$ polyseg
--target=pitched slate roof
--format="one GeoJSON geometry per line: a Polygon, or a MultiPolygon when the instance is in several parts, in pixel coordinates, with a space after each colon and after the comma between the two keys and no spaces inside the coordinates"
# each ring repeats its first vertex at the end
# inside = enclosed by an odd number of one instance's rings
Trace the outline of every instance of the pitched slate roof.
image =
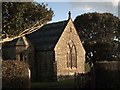
{"type": "Polygon", "coordinates": [[[2,48],[6,47],[10,47],[13,46],[11,47],[15,46],[18,40],[18,39],[18,38],[11,41],[2,43],[2,48]]]}
{"type": "MultiPolygon", "coordinates": [[[[67,24],[68,20],[64,20],[66,21],[62,21],[54,23],[47,24],[41,27],[41,28],[34,32],[30,34],[25,35],[25,36],[33,46],[35,49],[35,50],[40,51],[53,50],[62,33],[64,29],[67,24]]],[[[23,42],[22,38],[19,38],[15,39],[11,41],[4,43],[3,42],[3,47],[7,47],[5,46],[9,47],[14,46],[19,44],[20,45],[25,45],[25,42],[23,42]]]]}
{"type": "Polygon", "coordinates": [[[41,51],[49,50],[53,50],[62,33],[64,29],[67,24],[68,20],[66,20],[64,21],[58,22],[44,25],[43,27],[34,32],[30,34],[26,35],[26,37],[32,44],[36,50],[41,51]]]}
{"type": "Polygon", "coordinates": [[[21,46],[24,45],[28,46],[30,42],[28,41],[26,37],[22,37],[15,39],[11,41],[3,43],[2,46],[5,47],[9,47],[19,45],[21,46]]]}

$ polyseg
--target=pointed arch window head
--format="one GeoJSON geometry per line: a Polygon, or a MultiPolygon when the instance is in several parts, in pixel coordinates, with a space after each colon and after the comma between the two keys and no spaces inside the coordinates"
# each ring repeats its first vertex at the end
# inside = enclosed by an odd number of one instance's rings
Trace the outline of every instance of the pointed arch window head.
{"type": "Polygon", "coordinates": [[[67,58],[67,67],[72,69],[73,68],[77,68],[77,53],[76,48],[72,40],[71,39],[68,43],[68,47],[67,58]]]}
{"type": "Polygon", "coordinates": [[[72,28],[70,26],[70,32],[72,32],[72,28]]]}

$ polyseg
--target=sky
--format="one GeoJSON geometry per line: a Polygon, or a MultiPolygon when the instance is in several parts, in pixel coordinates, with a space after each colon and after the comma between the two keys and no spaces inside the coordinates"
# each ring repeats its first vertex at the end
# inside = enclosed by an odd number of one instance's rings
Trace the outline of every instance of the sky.
{"type": "Polygon", "coordinates": [[[53,17],[51,22],[56,22],[66,20],[68,19],[68,12],[71,11],[71,15],[73,22],[77,16],[82,14],[90,12],[90,13],[93,12],[97,12],[102,13],[107,12],[111,13],[115,16],[119,16],[118,11],[118,4],[119,0],[100,0],[102,1],[98,0],[49,0],[49,3],[48,0],[34,0],[39,3],[43,3],[48,4],[48,8],[52,8],[52,9],[54,12],[54,17],[53,17]]]}

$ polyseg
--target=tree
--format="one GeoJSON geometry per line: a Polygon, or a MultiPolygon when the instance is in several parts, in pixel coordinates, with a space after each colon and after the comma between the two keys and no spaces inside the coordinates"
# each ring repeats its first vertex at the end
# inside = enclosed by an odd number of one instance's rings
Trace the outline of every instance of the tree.
{"type": "Polygon", "coordinates": [[[96,13],[89,13],[78,16],[76,18],[74,22],[75,26],[78,31],[80,37],[86,50],[87,56],[90,60],[95,60],[93,61],[98,60],[98,61],[102,60],[118,60],[120,57],[119,49],[118,49],[120,45],[120,40],[119,42],[120,36],[120,29],[119,24],[120,26],[120,22],[119,18],[110,13],[98,13],[94,12],[96,13]]]}
{"type": "Polygon", "coordinates": [[[37,22],[41,22],[38,24],[40,25],[49,21],[53,19],[52,18],[54,14],[52,9],[51,8],[49,9],[47,8],[47,4],[41,3],[43,4],[39,4],[35,2],[18,2],[20,3],[16,2],[3,2],[2,5],[2,24],[3,22],[2,27],[2,37],[4,38],[9,37],[13,37],[18,35],[23,31],[28,28],[29,28],[37,22]]]}

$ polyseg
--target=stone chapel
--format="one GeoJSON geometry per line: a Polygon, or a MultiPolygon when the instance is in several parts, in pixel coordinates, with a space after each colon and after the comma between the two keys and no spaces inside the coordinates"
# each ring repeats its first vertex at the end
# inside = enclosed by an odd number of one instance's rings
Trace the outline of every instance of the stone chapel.
{"type": "Polygon", "coordinates": [[[69,11],[69,15],[68,20],[61,21],[53,23],[50,23],[43,26],[39,29],[32,33],[28,34],[27,34],[24,36],[2,44],[2,54],[3,60],[19,60],[28,63],[30,67],[32,80],[35,81],[41,81],[56,80],[60,80],[62,77],[67,76],[72,76],[76,73],[85,73],[85,50],[82,44],[79,36],[73,22],[71,18],[71,14],[69,11]]]}

